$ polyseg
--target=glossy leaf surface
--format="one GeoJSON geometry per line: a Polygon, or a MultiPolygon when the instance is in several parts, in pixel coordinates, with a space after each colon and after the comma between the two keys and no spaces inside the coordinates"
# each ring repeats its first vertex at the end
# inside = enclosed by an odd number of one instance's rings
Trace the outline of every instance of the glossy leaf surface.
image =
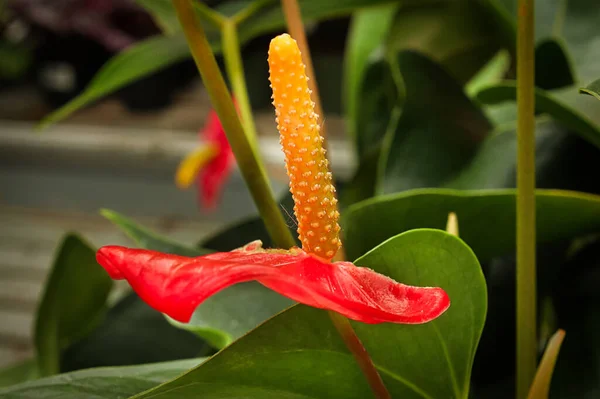
{"type": "MultiPolygon", "coordinates": [[[[444,229],[448,213],[455,212],[459,220],[461,237],[476,253],[480,261],[484,262],[495,256],[503,255],[513,250],[515,243],[515,189],[466,191],[445,189],[420,189],[397,194],[378,197],[358,203],[348,209],[342,220],[345,233],[345,248],[349,257],[357,257],[389,238],[408,230],[416,228],[435,228],[444,229]]],[[[546,242],[600,231],[600,197],[582,193],[557,190],[536,190],[538,242],[546,242]]]]}
{"type": "Polygon", "coordinates": [[[391,138],[386,137],[381,162],[385,167],[380,190],[389,193],[415,188],[439,186],[450,179],[469,163],[491,127],[489,122],[480,109],[473,104],[463,92],[461,86],[439,66],[424,56],[414,52],[405,51],[399,54],[398,61],[406,88],[406,99],[399,122],[391,138]]]}

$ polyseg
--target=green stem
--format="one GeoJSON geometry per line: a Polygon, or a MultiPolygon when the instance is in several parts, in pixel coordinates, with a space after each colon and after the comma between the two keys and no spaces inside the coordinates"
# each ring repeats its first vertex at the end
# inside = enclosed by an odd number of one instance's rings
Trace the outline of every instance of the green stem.
{"type": "Polygon", "coordinates": [[[306,68],[306,72],[309,79],[308,82],[309,89],[313,92],[311,97],[315,104],[315,112],[321,117],[321,126],[320,135],[324,138],[323,147],[327,150],[327,134],[326,125],[324,122],[325,118],[315,74],[303,22],[300,8],[297,0],[281,0],[281,4],[286,21],[289,33],[296,42],[301,52],[302,58],[306,68]]]}
{"type": "Polygon", "coordinates": [[[227,19],[222,15],[201,2],[193,2],[193,7],[192,11],[197,13],[208,22],[220,29],[222,28],[227,19]]]}
{"type": "Polygon", "coordinates": [[[236,14],[231,17],[231,20],[237,25],[238,25],[253,15],[258,11],[270,4],[271,4],[278,0],[260,0],[251,2],[248,6],[240,11],[236,14]]]}
{"type": "Polygon", "coordinates": [[[330,317],[338,332],[353,355],[366,378],[376,398],[381,399],[391,399],[391,396],[384,384],[379,373],[365,348],[353,329],[347,318],[333,311],[328,311],[330,317]]]}
{"type": "Polygon", "coordinates": [[[228,90],[201,25],[196,14],[190,0],[172,0],[187,40],[192,54],[212,103],[224,128],[242,174],[274,245],[280,248],[289,248],[295,245],[294,239],[286,224],[272,193],[264,168],[259,157],[252,147],[250,139],[245,133],[228,90]]]}
{"type": "Polygon", "coordinates": [[[526,398],[535,375],[537,358],[536,309],[536,242],[535,217],[536,213],[535,196],[535,150],[534,55],[534,0],[518,0],[517,69],[517,100],[518,114],[517,133],[518,137],[517,194],[517,273],[516,277],[517,295],[516,333],[517,341],[516,353],[517,381],[517,399],[526,398]]]}
{"type": "Polygon", "coordinates": [[[237,32],[237,25],[231,20],[227,20],[224,25],[222,33],[223,47],[223,55],[228,76],[239,108],[243,126],[249,139],[254,151],[257,151],[258,145],[257,132],[248,95],[239,42],[237,32]]]}

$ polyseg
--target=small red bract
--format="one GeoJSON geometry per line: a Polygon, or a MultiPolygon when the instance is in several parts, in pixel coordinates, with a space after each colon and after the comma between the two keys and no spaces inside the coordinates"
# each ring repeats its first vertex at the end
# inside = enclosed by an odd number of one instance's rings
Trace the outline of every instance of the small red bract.
{"type": "Polygon", "coordinates": [[[233,284],[255,280],[278,293],[305,305],[335,311],[353,320],[373,324],[387,322],[409,324],[425,323],[438,317],[450,306],[450,300],[442,288],[409,286],[397,282],[368,268],[358,267],[349,262],[329,262],[296,248],[289,251],[273,250],[262,250],[260,242],[254,242],[241,249],[192,258],[139,249],[133,249],[117,246],[101,247],[97,254],[97,260],[107,271],[113,279],[126,279],[141,298],[151,306],[178,321],[188,322],[197,306],[213,294],[233,284]]]}
{"type": "Polygon", "coordinates": [[[211,110],[208,115],[206,124],[200,133],[201,137],[205,142],[215,144],[218,149],[217,155],[208,163],[202,168],[198,175],[198,187],[202,205],[205,209],[212,209],[215,207],[223,186],[231,172],[234,165],[235,159],[223,127],[215,110],[211,110]]]}

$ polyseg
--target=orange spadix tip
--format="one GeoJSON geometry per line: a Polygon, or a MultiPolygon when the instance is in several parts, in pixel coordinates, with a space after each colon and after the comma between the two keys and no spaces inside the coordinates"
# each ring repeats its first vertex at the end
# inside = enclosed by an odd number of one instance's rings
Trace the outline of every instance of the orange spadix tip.
{"type": "Polygon", "coordinates": [[[308,79],[297,43],[286,33],[274,38],[270,44],[268,56],[273,104],[275,108],[277,123],[286,163],[286,168],[290,181],[290,189],[295,203],[294,211],[298,220],[298,233],[304,250],[330,260],[340,248],[339,232],[340,228],[338,223],[339,215],[332,176],[329,170],[317,115],[314,111],[314,103],[307,83],[308,79]]]}

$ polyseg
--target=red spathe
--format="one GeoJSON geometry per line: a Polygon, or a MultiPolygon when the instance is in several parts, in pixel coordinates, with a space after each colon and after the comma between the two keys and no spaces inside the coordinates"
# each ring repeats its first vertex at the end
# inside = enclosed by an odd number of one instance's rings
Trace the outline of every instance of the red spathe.
{"type": "Polygon", "coordinates": [[[152,307],[181,322],[188,322],[197,306],[213,294],[233,284],[254,280],[282,295],[306,305],[335,311],[353,320],[373,324],[387,322],[409,324],[425,323],[439,317],[450,305],[450,299],[442,288],[409,286],[397,282],[368,268],[358,267],[349,262],[329,262],[296,248],[289,251],[268,251],[260,248],[260,243],[255,242],[235,251],[218,253],[192,258],[139,249],[133,249],[117,246],[104,246],[97,252],[97,259],[113,279],[126,279],[139,296],[152,307]]]}

